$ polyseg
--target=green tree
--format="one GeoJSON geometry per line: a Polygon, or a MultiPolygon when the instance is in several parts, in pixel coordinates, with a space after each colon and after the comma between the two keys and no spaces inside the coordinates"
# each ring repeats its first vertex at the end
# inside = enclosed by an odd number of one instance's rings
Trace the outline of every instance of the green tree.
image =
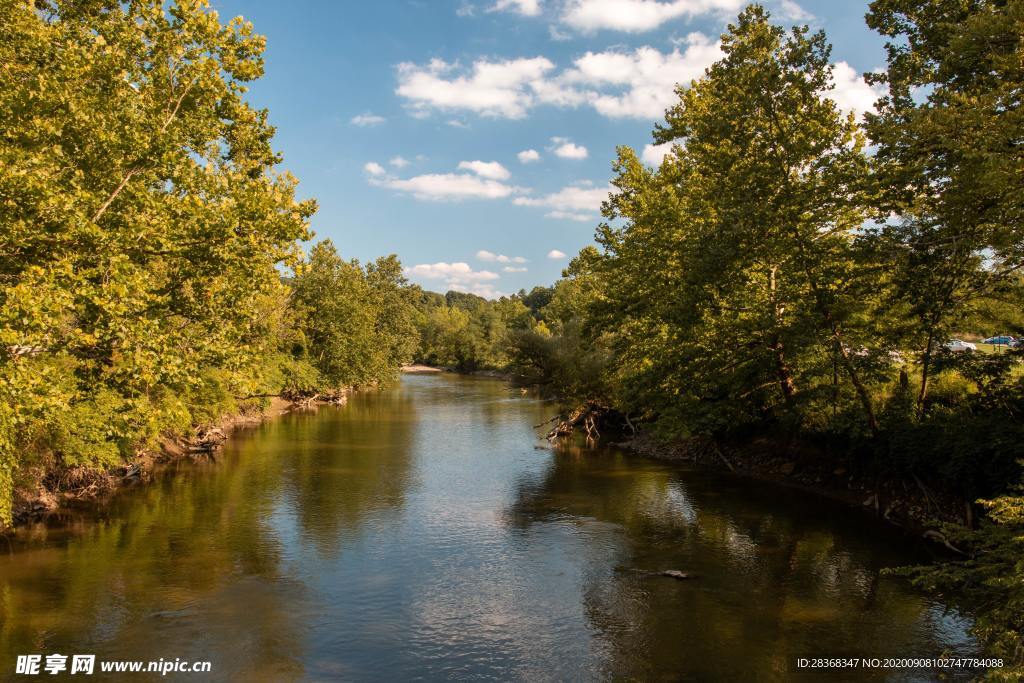
{"type": "Polygon", "coordinates": [[[315,203],[294,200],[295,179],[277,171],[266,112],[253,109],[244,100],[246,84],[262,75],[264,40],[239,18],[225,24],[199,0],[164,3],[154,0],[79,2],[9,0],[0,4],[0,197],[0,417],[0,521],[10,520],[9,493],[22,459],[38,453],[61,462],[112,463],[143,436],[187,419],[190,399],[205,403],[203,387],[215,380],[230,395],[253,362],[252,340],[259,334],[265,303],[282,291],[276,266],[293,260],[315,203]]]}
{"type": "Polygon", "coordinates": [[[880,101],[877,114],[868,115],[868,132],[878,146],[875,162],[881,212],[902,215],[903,222],[885,231],[891,243],[890,260],[899,266],[898,281],[917,318],[922,362],[918,409],[924,410],[935,348],[965,315],[976,297],[997,294],[1024,264],[1022,196],[1020,190],[1020,170],[1024,164],[1021,136],[1024,120],[1018,97],[1024,81],[1024,2],[1013,0],[875,0],[866,18],[869,26],[888,38],[888,70],[868,77],[888,86],[888,95],[880,101]]]}
{"type": "Polygon", "coordinates": [[[416,325],[415,292],[409,288],[408,283],[402,273],[402,266],[396,255],[392,254],[367,264],[366,275],[377,310],[377,315],[374,329],[378,339],[386,348],[386,369],[384,374],[390,374],[398,367],[411,361],[416,351],[419,341],[419,333],[416,325]]]}
{"type": "Polygon", "coordinates": [[[540,387],[547,394],[556,396],[569,405],[593,402],[610,407],[613,401],[608,380],[608,372],[612,358],[611,349],[612,335],[595,322],[594,313],[604,298],[604,282],[599,269],[604,260],[596,248],[589,246],[583,249],[563,272],[563,278],[550,288],[535,288],[529,295],[535,303],[544,302],[534,314],[540,318],[538,324],[520,326],[510,335],[511,365],[519,382],[540,387]]]}
{"type": "Polygon", "coordinates": [[[862,330],[876,296],[866,296],[865,267],[856,256],[853,239],[864,217],[863,182],[867,169],[862,136],[852,116],[843,116],[827,95],[832,86],[829,48],[823,34],[796,27],[790,34],[771,24],[765,9],[752,4],[722,38],[723,59],[709,68],[705,77],[678,91],[680,99],[655,131],[655,141],[676,143],[658,172],[645,169],[631,150],[621,149],[614,183],[618,192],[607,205],[606,216],[628,220],[624,229],[602,228],[599,238],[610,256],[611,310],[627,313],[621,344],[627,369],[654,390],[691,398],[689,409],[702,404],[726,424],[734,423],[737,408],[750,417],[779,407],[799,420],[802,406],[816,400],[817,387],[835,359],[849,382],[869,430],[878,431],[878,422],[866,375],[855,354],[868,342],[862,330]]]}
{"type": "Polygon", "coordinates": [[[409,360],[416,339],[409,306],[404,297],[400,263],[393,257],[382,258],[364,270],[356,260],[344,261],[328,239],[312,247],[307,261],[299,265],[293,284],[295,302],[301,313],[302,327],[308,343],[307,355],[320,372],[321,389],[330,390],[355,385],[367,385],[391,379],[400,364],[409,360]]]}

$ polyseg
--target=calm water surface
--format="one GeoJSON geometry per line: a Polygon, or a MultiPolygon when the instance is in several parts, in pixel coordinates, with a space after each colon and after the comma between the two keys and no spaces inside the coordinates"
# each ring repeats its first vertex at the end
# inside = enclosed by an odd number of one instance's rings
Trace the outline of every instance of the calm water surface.
{"type": "MultiPolygon", "coordinates": [[[[788,491],[712,473],[625,456],[616,450],[549,449],[532,426],[550,417],[555,409],[493,380],[413,375],[392,390],[356,395],[348,405],[274,420],[231,439],[219,464],[183,464],[153,484],[123,493],[98,510],[83,511],[23,530],[0,550],[0,668],[9,677],[17,653],[95,653],[98,659],[211,660],[214,681],[515,679],[520,680],[826,680],[820,672],[795,670],[798,656],[930,656],[974,653],[965,620],[896,579],[879,577],[880,568],[922,559],[920,544],[842,508],[788,491]],[[691,582],[648,577],[634,571],[672,568],[700,575],[691,582]]],[[[935,673],[862,671],[833,672],[827,680],[934,680],[935,673]]],[[[114,680],[147,680],[146,675],[121,674],[114,680]]]]}

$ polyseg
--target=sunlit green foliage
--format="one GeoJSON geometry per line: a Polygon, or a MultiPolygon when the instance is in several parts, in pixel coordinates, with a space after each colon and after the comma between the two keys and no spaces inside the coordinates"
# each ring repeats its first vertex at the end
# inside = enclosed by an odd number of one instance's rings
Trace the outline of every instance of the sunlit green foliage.
{"type": "MultiPolygon", "coordinates": [[[[262,76],[264,40],[241,17],[225,23],[201,0],[168,3],[152,0],[81,2],[11,0],[0,3],[0,332],[0,525],[11,520],[11,488],[34,485],[40,471],[73,466],[108,467],[161,436],[236,410],[282,390],[375,379],[410,353],[409,314],[404,312],[400,267],[394,259],[384,259],[359,274],[348,305],[359,312],[347,329],[350,367],[318,373],[305,349],[309,332],[318,327],[293,308],[281,272],[298,262],[315,202],[295,199],[295,178],[278,171],[267,111],[253,109],[244,99],[247,83],[262,76]]],[[[302,298],[307,311],[323,305],[314,295],[302,298]]]]}
{"type": "Polygon", "coordinates": [[[294,282],[294,298],[302,321],[300,325],[308,345],[304,353],[319,371],[320,380],[328,387],[366,385],[388,378],[403,364],[411,360],[416,333],[400,264],[394,256],[382,258],[364,268],[356,261],[344,261],[329,240],[313,246],[307,261],[299,265],[294,282]]]}
{"type": "Polygon", "coordinates": [[[492,370],[506,370],[510,361],[510,339],[515,332],[533,327],[535,322],[521,296],[504,297],[491,301],[472,294],[451,291],[443,296],[425,292],[417,304],[419,312],[420,347],[416,353],[417,360],[430,365],[451,368],[461,371],[492,370]]]}
{"type": "Polygon", "coordinates": [[[959,327],[979,298],[1006,295],[1024,262],[1024,214],[1019,179],[1024,158],[1021,142],[1024,118],[1018,99],[1024,76],[1022,69],[1024,18],[1024,3],[1017,1],[875,0],[867,16],[867,24],[888,38],[888,70],[868,77],[888,86],[888,95],[880,101],[879,112],[868,115],[868,131],[878,145],[875,163],[878,189],[876,208],[881,213],[896,212],[903,220],[883,231],[889,264],[895,267],[900,296],[909,302],[920,326],[915,341],[922,360],[918,409],[924,411],[934,343],[959,327]]]}
{"type": "Polygon", "coordinates": [[[518,381],[539,387],[571,404],[590,400],[609,405],[612,400],[608,378],[609,363],[612,357],[612,334],[597,331],[593,314],[603,300],[604,279],[595,269],[601,265],[601,256],[593,246],[582,250],[563,273],[565,277],[550,288],[536,288],[523,299],[539,320],[537,324],[519,331],[511,337],[513,370],[518,381]]]}
{"type": "Polygon", "coordinates": [[[598,234],[606,255],[608,324],[616,331],[617,374],[632,404],[653,409],[683,432],[710,431],[768,419],[796,427],[841,403],[852,427],[877,432],[877,407],[870,392],[872,355],[886,350],[871,334],[884,281],[872,276],[875,264],[862,258],[854,237],[865,216],[863,189],[868,169],[863,136],[853,119],[840,113],[828,96],[832,81],[828,47],[822,34],[795,28],[789,35],[769,22],[766,11],[753,5],[723,37],[724,59],[711,67],[704,78],[679,91],[680,99],[654,133],[657,141],[677,143],[658,170],[649,170],[628,147],[620,150],[614,194],[606,208],[607,218],[624,220],[622,227],[605,226],[598,234]]]}

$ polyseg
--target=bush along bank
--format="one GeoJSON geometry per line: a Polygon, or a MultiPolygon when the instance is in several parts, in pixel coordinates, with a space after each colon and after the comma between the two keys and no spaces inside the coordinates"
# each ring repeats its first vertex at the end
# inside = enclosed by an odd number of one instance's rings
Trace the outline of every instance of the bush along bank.
{"type": "Polygon", "coordinates": [[[257,426],[263,422],[297,410],[314,410],[326,405],[343,406],[355,389],[347,388],[320,393],[290,394],[262,398],[257,402],[249,402],[238,407],[238,412],[182,433],[164,433],[152,448],[138,448],[123,464],[105,469],[79,466],[67,467],[56,463],[49,469],[39,468],[34,476],[22,479],[26,487],[13,490],[12,510],[13,527],[42,519],[63,508],[102,500],[127,487],[148,483],[157,469],[162,465],[180,460],[217,460],[223,446],[236,430],[257,426]]]}

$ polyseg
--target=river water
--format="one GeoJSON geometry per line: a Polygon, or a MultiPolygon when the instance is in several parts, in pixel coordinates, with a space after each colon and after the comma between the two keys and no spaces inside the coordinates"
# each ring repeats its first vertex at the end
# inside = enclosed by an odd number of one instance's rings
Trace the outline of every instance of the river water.
{"type": "MultiPolygon", "coordinates": [[[[234,436],[217,463],[177,464],[151,484],[124,492],[96,509],[73,512],[20,531],[0,553],[0,679],[13,674],[16,654],[95,654],[98,660],[209,660],[212,674],[178,674],[179,681],[399,680],[934,680],[935,671],[862,669],[825,672],[797,669],[801,657],[927,657],[975,652],[966,620],[897,579],[880,576],[881,568],[928,558],[918,542],[844,508],[770,485],[630,456],[613,449],[549,448],[534,428],[555,410],[493,379],[407,375],[395,389],[358,394],[345,406],[285,416],[234,436]],[[698,576],[686,582],[644,573],[676,568],[698,576]]],[[[156,676],[122,674],[109,680],[158,680],[156,676]]]]}

